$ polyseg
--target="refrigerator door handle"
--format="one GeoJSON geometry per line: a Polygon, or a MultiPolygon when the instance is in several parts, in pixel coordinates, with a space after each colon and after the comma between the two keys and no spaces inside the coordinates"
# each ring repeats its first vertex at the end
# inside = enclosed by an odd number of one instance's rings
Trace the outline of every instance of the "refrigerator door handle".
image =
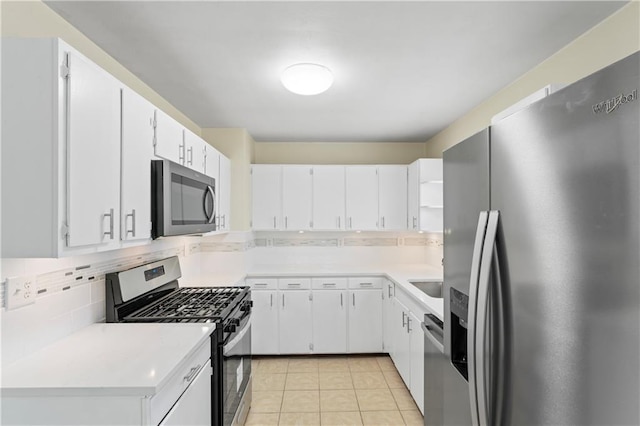
{"type": "Polygon", "coordinates": [[[487,225],[489,213],[483,210],[479,215],[474,244],[470,274],[469,295],[468,318],[467,343],[468,353],[467,359],[468,365],[468,377],[471,417],[473,426],[479,426],[480,422],[478,410],[478,389],[476,375],[475,331],[477,326],[477,303],[480,266],[482,259],[482,251],[487,225]]]}

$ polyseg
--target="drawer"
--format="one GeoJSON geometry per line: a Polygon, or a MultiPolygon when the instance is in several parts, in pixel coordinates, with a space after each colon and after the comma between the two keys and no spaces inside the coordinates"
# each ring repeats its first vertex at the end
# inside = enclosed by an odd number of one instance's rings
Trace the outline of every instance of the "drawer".
{"type": "MultiPolygon", "coordinates": [[[[210,359],[211,351],[211,342],[208,338],[196,351],[193,355],[183,362],[174,375],[167,380],[166,384],[150,399],[150,415],[152,424],[158,424],[165,416],[198,374],[205,368],[210,359]]],[[[203,371],[206,374],[211,374],[211,368],[209,372],[203,371]]]]}
{"type": "Polygon", "coordinates": [[[348,282],[347,278],[331,277],[319,277],[317,278],[312,278],[311,283],[312,289],[320,290],[323,289],[346,289],[348,286],[348,282]]]}
{"type": "Polygon", "coordinates": [[[357,288],[365,289],[369,289],[373,288],[378,289],[382,288],[382,281],[383,281],[382,277],[354,277],[348,279],[348,287],[351,289],[359,289],[357,288]]]}
{"type": "Polygon", "coordinates": [[[295,290],[300,289],[311,289],[311,278],[282,278],[278,280],[278,287],[281,289],[295,290]]]}
{"type": "Polygon", "coordinates": [[[277,289],[278,287],[278,278],[247,278],[245,281],[246,285],[251,287],[252,290],[277,289]]]}

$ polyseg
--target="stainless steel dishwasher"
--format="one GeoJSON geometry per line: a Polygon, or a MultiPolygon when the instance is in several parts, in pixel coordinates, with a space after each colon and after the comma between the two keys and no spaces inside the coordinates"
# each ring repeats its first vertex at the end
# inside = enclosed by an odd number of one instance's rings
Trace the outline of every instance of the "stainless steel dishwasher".
{"type": "Polygon", "coordinates": [[[444,354],[443,337],[443,322],[432,314],[424,314],[424,321],[421,325],[425,335],[424,340],[424,422],[425,426],[440,426],[444,425],[443,417],[444,407],[444,374],[446,374],[448,361],[444,354]]]}

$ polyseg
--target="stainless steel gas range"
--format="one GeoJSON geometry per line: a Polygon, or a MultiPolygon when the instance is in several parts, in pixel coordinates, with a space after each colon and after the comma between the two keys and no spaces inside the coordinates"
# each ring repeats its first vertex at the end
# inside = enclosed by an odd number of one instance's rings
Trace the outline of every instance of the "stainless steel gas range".
{"type": "Polygon", "coordinates": [[[106,312],[107,322],[196,322],[215,323],[216,327],[211,336],[211,358],[212,372],[211,393],[212,425],[217,426],[243,425],[251,403],[251,323],[250,318],[252,303],[249,287],[179,287],[178,282],[181,272],[178,258],[176,256],[106,275],[106,312]]]}

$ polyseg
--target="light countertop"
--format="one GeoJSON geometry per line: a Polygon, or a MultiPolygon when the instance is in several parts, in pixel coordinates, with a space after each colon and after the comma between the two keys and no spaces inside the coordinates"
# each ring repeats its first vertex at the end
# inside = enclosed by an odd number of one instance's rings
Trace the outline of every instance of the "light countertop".
{"type": "Polygon", "coordinates": [[[31,396],[114,395],[123,396],[156,394],[178,369],[183,361],[193,354],[200,345],[207,341],[215,326],[211,324],[164,324],[99,323],[87,327],[2,369],[1,390],[4,397],[19,396],[31,396]]]}

